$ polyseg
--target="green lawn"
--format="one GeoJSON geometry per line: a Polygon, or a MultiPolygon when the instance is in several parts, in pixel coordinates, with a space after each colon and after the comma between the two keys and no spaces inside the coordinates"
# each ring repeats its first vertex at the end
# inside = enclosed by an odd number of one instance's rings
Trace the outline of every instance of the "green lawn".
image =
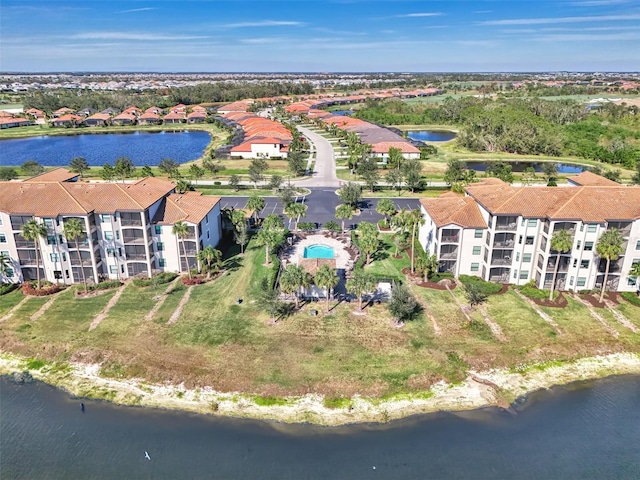
{"type": "Polygon", "coordinates": [[[4,316],[4,315],[18,304],[19,302],[23,300],[24,296],[21,289],[17,289],[7,294],[0,296],[0,317],[4,316]]]}

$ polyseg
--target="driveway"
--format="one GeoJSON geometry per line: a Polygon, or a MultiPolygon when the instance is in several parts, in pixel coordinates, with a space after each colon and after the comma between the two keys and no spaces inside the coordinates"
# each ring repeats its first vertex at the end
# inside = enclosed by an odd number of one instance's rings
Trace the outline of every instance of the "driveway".
{"type": "Polygon", "coordinates": [[[298,130],[315,145],[316,151],[316,158],[314,172],[310,179],[293,182],[296,186],[313,187],[338,187],[340,182],[335,173],[336,168],[334,151],[329,141],[320,135],[311,131],[307,128],[298,126],[298,130]]]}

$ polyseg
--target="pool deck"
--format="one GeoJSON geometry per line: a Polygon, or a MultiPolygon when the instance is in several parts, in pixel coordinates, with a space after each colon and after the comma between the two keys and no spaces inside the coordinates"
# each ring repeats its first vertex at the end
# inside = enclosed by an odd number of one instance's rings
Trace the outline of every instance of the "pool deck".
{"type": "Polygon", "coordinates": [[[334,252],[334,257],[337,269],[349,269],[352,265],[350,255],[346,249],[347,245],[340,240],[322,235],[310,235],[294,244],[294,249],[290,257],[292,263],[299,264],[304,255],[305,248],[314,245],[324,245],[333,248],[334,252]]]}

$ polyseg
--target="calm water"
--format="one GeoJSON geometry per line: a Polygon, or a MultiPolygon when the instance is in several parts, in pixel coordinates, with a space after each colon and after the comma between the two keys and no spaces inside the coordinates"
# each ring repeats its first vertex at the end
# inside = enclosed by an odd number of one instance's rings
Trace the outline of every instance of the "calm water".
{"type": "MultiPolygon", "coordinates": [[[[533,167],[536,172],[543,172],[544,162],[518,161],[516,162],[508,162],[512,167],[512,172],[522,172],[529,167],[533,167]]],[[[580,173],[587,168],[578,165],[555,162],[558,169],[558,173],[569,174],[575,174],[580,173]]],[[[488,162],[480,161],[466,161],[467,167],[477,171],[484,172],[489,164],[488,162]]]]}
{"type": "Polygon", "coordinates": [[[420,131],[408,131],[407,136],[412,139],[417,141],[438,142],[444,142],[452,140],[456,137],[456,133],[451,131],[441,130],[424,130],[420,131]]]}
{"type": "Polygon", "coordinates": [[[330,112],[335,115],[347,116],[351,116],[356,111],[354,110],[335,110],[330,112]]]}
{"type": "Polygon", "coordinates": [[[334,248],[324,245],[313,245],[304,248],[304,258],[330,259],[334,259],[334,248]]]}
{"type": "Polygon", "coordinates": [[[289,426],[264,422],[224,419],[158,410],[116,406],[101,402],[85,401],[86,411],[82,414],[78,400],[44,384],[14,385],[5,378],[0,380],[1,409],[0,462],[2,479],[209,479],[394,479],[598,479],[640,479],[640,377],[617,377],[591,383],[576,384],[534,394],[515,416],[495,408],[457,414],[442,413],[417,417],[381,426],[372,425],[329,428],[306,426],[289,426]],[[151,460],[144,459],[144,451],[150,452],[151,460]]]}
{"type": "Polygon", "coordinates": [[[201,131],[181,131],[179,132],[136,132],[125,134],[87,134],[63,136],[44,136],[19,139],[0,140],[0,165],[20,165],[28,160],[35,160],[45,166],[67,166],[72,158],[80,156],[85,158],[90,165],[102,166],[106,163],[114,164],[118,157],[128,157],[138,166],[147,165],[151,166],[156,165],[164,158],[170,158],[180,163],[194,160],[200,157],[211,139],[209,133],[201,131]]]}

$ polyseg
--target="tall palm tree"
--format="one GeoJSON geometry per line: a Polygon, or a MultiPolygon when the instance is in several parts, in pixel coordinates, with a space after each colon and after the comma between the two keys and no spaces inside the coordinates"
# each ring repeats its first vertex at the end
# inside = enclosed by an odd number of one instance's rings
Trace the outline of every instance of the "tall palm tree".
{"type": "MultiPolygon", "coordinates": [[[[632,266],[629,275],[632,276],[636,278],[636,285],[640,285],[640,262],[636,262],[632,264],[632,266]]],[[[640,297],[640,289],[639,287],[638,294],[640,297]]]]}
{"type": "Polygon", "coordinates": [[[346,285],[347,291],[357,296],[359,300],[359,309],[362,310],[362,302],[364,294],[371,291],[374,286],[374,281],[372,276],[361,268],[359,268],[354,270],[352,278],[347,281],[346,285]]]}
{"type": "Polygon", "coordinates": [[[561,254],[571,251],[573,244],[573,237],[567,230],[563,229],[554,233],[550,241],[551,250],[557,251],[556,257],[556,261],[550,291],[549,300],[552,301],[556,282],[557,273],[559,268],[560,258],[561,254]]]}
{"type": "Polygon", "coordinates": [[[261,229],[258,233],[256,239],[256,244],[259,246],[265,246],[266,264],[270,265],[270,250],[280,244],[283,239],[283,226],[281,218],[276,214],[270,214],[265,218],[261,229]]]}
{"type": "Polygon", "coordinates": [[[182,221],[178,221],[173,225],[172,229],[172,233],[178,237],[179,241],[182,245],[182,249],[186,265],[188,275],[190,279],[192,278],[187,255],[186,248],[184,240],[189,234],[189,228],[187,224],[182,221]]]}
{"type": "Polygon", "coordinates": [[[205,266],[207,273],[207,279],[209,279],[212,271],[218,272],[222,264],[222,251],[215,249],[210,245],[205,247],[205,248],[198,252],[198,261],[205,266]]]}
{"type": "Polygon", "coordinates": [[[38,290],[41,288],[40,269],[40,252],[39,239],[47,236],[47,228],[44,223],[40,223],[33,218],[21,226],[21,234],[25,239],[33,241],[35,249],[36,255],[37,283],[38,290]]]}
{"type": "Polygon", "coordinates": [[[353,209],[351,205],[345,204],[340,204],[336,209],[336,213],[335,215],[337,219],[342,220],[342,230],[344,233],[345,225],[344,219],[348,219],[351,220],[353,217],[353,209]]]}
{"type": "Polygon", "coordinates": [[[329,307],[329,302],[331,294],[331,290],[339,283],[339,279],[334,269],[329,266],[325,264],[321,266],[316,272],[314,280],[318,287],[326,289],[326,310],[328,313],[329,307]]]}
{"type": "Polygon", "coordinates": [[[265,208],[266,203],[265,199],[256,194],[252,194],[248,199],[246,204],[246,208],[251,211],[254,218],[254,222],[257,223],[258,219],[259,212],[265,208]]]}
{"type": "Polygon", "coordinates": [[[301,288],[309,286],[310,282],[310,276],[302,266],[290,264],[282,271],[280,278],[280,287],[283,292],[295,294],[295,298],[296,308],[299,308],[299,293],[301,288]]]}
{"type": "Polygon", "coordinates": [[[415,240],[416,231],[419,225],[423,225],[425,223],[425,219],[422,215],[421,209],[415,209],[411,210],[408,216],[408,219],[412,228],[411,257],[411,273],[414,274],[415,240]]]}
{"type": "Polygon", "coordinates": [[[396,214],[396,206],[392,200],[387,198],[382,198],[378,203],[376,208],[376,212],[384,216],[386,225],[388,225],[391,217],[396,214]]]}
{"type": "Polygon", "coordinates": [[[291,220],[296,219],[296,229],[299,222],[300,218],[306,216],[306,214],[308,207],[307,205],[301,203],[291,202],[285,207],[284,211],[286,216],[291,220]]]}
{"type": "Polygon", "coordinates": [[[611,228],[606,230],[600,237],[596,245],[596,252],[599,257],[606,259],[606,268],[599,301],[602,303],[607,282],[611,260],[617,260],[622,252],[623,248],[624,239],[619,230],[615,228],[611,228]]]}
{"type": "Polygon", "coordinates": [[[247,226],[245,222],[242,222],[235,225],[234,234],[234,239],[237,244],[241,247],[241,255],[244,255],[244,247],[247,243],[249,239],[249,235],[247,230],[247,226]]]}
{"type": "Polygon", "coordinates": [[[79,239],[85,235],[84,222],[77,218],[69,218],[64,221],[63,234],[69,240],[74,241],[76,250],[80,263],[85,295],[87,292],[87,285],[85,273],[83,265],[83,259],[79,247],[79,239]]]}

